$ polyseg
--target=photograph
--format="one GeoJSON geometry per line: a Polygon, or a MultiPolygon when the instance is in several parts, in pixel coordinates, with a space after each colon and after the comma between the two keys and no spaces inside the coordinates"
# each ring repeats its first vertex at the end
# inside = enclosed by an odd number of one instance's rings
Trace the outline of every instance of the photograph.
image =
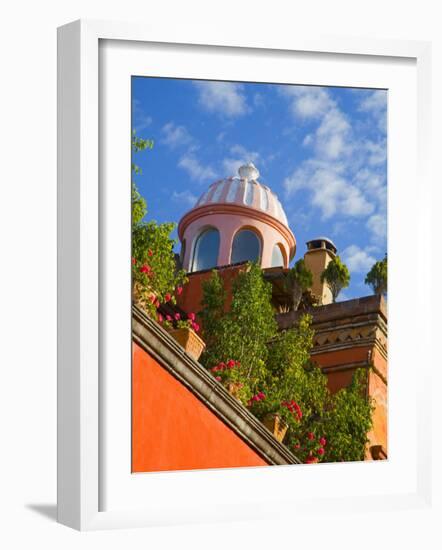
{"type": "Polygon", "coordinates": [[[131,134],[127,137],[131,152],[131,255],[132,305],[132,398],[131,473],[383,460],[388,460],[387,277],[388,266],[387,205],[388,90],[277,83],[215,81],[141,76],[131,76],[131,134]]]}

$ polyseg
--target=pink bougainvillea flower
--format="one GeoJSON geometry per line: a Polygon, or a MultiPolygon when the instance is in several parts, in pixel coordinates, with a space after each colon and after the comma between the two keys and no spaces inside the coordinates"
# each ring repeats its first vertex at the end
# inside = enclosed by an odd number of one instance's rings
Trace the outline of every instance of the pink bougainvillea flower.
{"type": "Polygon", "coordinates": [[[323,447],[325,446],[327,442],[325,438],[323,437],[322,436],[319,440],[319,442],[323,447]]]}
{"type": "Polygon", "coordinates": [[[193,322],[192,327],[195,332],[197,332],[201,329],[200,328],[199,324],[195,323],[194,324],[193,322]]]}
{"type": "Polygon", "coordinates": [[[154,303],[154,306],[158,309],[160,307],[160,303],[158,299],[156,299],[154,303]]]}
{"type": "Polygon", "coordinates": [[[172,317],[170,315],[166,315],[166,320],[168,321],[172,321],[172,317]]]}
{"type": "Polygon", "coordinates": [[[259,394],[258,395],[261,400],[264,400],[266,396],[265,395],[263,392],[259,392],[259,394]]]}
{"type": "Polygon", "coordinates": [[[136,260],[133,256],[132,258],[132,265],[135,265],[136,264],[136,260]]]}
{"type": "Polygon", "coordinates": [[[169,302],[171,299],[171,295],[170,293],[166,293],[164,298],[165,302],[169,302]]]}
{"type": "Polygon", "coordinates": [[[307,436],[309,440],[311,440],[315,439],[315,436],[313,432],[309,432],[307,436]]]}
{"type": "Polygon", "coordinates": [[[221,381],[221,377],[219,376],[218,376],[214,378],[218,381],[221,381]]]}
{"type": "Polygon", "coordinates": [[[177,321],[181,319],[181,315],[179,313],[175,313],[174,317],[177,321]]]}
{"type": "Polygon", "coordinates": [[[178,286],[176,289],[177,295],[181,295],[183,291],[183,287],[182,286],[178,286]]]}
{"type": "Polygon", "coordinates": [[[153,252],[150,248],[148,251],[148,256],[151,256],[149,257],[153,256],[153,252]]]}
{"type": "Polygon", "coordinates": [[[308,457],[306,461],[306,464],[316,463],[318,462],[318,458],[316,457],[308,457]]]}
{"type": "Polygon", "coordinates": [[[317,452],[319,455],[324,455],[324,448],[320,447],[317,452]]]}
{"type": "Polygon", "coordinates": [[[151,267],[149,265],[145,264],[144,263],[142,267],[141,265],[140,272],[143,273],[150,273],[151,271],[151,267]]]}
{"type": "Polygon", "coordinates": [[[156,296],[153,294],[152,294],[149,299],[153,305],[156,301],[156,296]]]}
{"type": "Polygon", "coordinates": [[[300,447],[300,443],[296,443],[294,446],[295,449],[299,449],[300,447]]]}
{"type": "Polygon", "coordinates": [[[188,319],[192,320],[190,321],[195,321],[195,314],[193,313],[189,313],[188,315],[188,319]]]}
{"type": "Polygon", "coordinates": [[[234,360],[230,359],[227,363],[228,368],[234,368],[236,363],[235,362],[234,360]]]}
{"type": "Polygon", "coordinates": [[[164,320],[162,315],[160,314],[158,314],[158,322],[160,323],[164,322],[162,321],[164,320]]]}

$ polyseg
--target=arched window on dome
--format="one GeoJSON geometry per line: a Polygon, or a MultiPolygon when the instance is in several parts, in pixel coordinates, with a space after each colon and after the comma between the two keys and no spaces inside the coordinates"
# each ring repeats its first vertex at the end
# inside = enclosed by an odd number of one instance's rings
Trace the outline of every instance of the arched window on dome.
{"type": "Polygon", "coordinates": [[[212,268],[217,265],[220,241],[220,238],[218,230],[214,228],[208,228],[198,236],[195,243],[191,271],[199,271],[212,268]]]}
{"type": "Polygon", "coordinates": [[[232,246],[231,263],[235,263],[247,261],[260,262],[261,244],[258,236],[255,232],[245,229],[240,231],[235,235],[232,246]]]}
{"type": "Polygon", "coordinates": [[[275,244],[273,248],[272,253],[271,267],[285,267],[285,256],[281,245],[279,244],[275,244]]]}

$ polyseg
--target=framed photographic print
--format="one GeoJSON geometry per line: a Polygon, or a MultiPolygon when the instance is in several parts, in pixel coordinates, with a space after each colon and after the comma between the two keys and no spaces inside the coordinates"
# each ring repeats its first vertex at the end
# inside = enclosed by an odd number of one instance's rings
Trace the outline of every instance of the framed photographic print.
{"type": "Polygon", "coordinates": [[[429,194],[425,168],[429,113],[426,86],[428,75],[428,44],[348,39],[280,39],[270,45],[255,37],[203,38],[158,33],[135,25],[81,21],[59,28],[59,349],[58,496],[59,522],[81,529],[264,517],[330,506],[387,507],[424,505],[429,495],[429,472],[425,450],[425,404],[420,391],[428,372],[417,381],[413,370],[425,352],[426,326],[408,322],[425,312],[425,273],[409,268],[410,251],[420,257],[419,266],[429,265],[425,216],[429,194]],[[404,295],[415,292],[404,316],[404,295]]]}

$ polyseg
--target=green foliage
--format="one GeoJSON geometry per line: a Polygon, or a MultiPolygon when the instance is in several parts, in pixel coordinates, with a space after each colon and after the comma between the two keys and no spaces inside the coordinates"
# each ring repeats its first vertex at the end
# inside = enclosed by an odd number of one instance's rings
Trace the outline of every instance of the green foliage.
{"type": "Polygon", "coordinates": [[[304,292],[313,285],[313,276],[311,271],[306,267],[304,259],[300,259],[295,264],[292,269],[290,269],[286,276],[285,283],[286,290],[290,297],[290,301],[288,309],[291,310],[297,310],[304,292]]]}
{"type": "Polygon", "coordinates": [[[147,207],[145,199],[141,195],[138,190],[135,182],[132,182],[131,196],[132,214],[132,224],[136,226],[141,223],[143,219],[147,213],[147,207]]]}
{"type": "Polygon", "coordinates": [[[310,359],[313,336],[310,315],[301,315],[298,324],[289,330],[278,332],[271,304],[271,287],[264,281],[260,267],[252,264],[234,282],[231,310],[225,312],[225,291],[222,280],[217,271],[213,271],[211,278],[203,284],[203,296],[201,316],[204,326],[203,337],[207,346],[201,361],[225,387],[229,389],[258,418],[262,420],[269,414],[277,414],[289,425],[285,443],[303,462],[363,460],[368,432],[371,426],[372,402],[367,398],[365,385],[366,371],[357,374],[349,387],[332,395],[328,389],[326,376],[310,359]]]}
{"type": "Polygon", "coordinates": [[[341,260],[339,256],[336,256],[332,261],[331,260],[321,275],[321,282],[326,282],[332,294],[334,303],[339,294],[342,289],[348,287],[350,280],[350,274],[346,265],[341,260]]]}
{"type": "Polygon", "coordinates": [[[210,279],[202,283],[203,294],[203,298],[201,303],[202,309],[199,313],[203,326],[203,338],[206,344],[206,351],[202,358],[207,366],[215,365],[219,361],[222,354],[223,346],[223,338],[227,337],[224,333],[225,315],[224,308],[227,294],[224,289],[223,282],[217,271],[213,270],[210,279]]]}
{"type": "MultiPolygon", "coordinates": [[[[155,316],[158,305],[164,301],[175,302],[174,294],[178,286],[182,285],[187,280],[184,271],[176,269],[175,257],[173,249],[176,241],[169,237],[176,224],[170,223],[157,224],[154,220],[143,221],[147,213],[146,201],[140,194],[135,183],[132,182],[132,281],[137,302],[144,307],[150,315],[155,316]]],[[[153,141],[139,138],[133,132],[132,141],[132,150],[133,154],[153,148],[153,141]]],[[[141,170],[134,164],[132,164],[133,175],[140,174],[141,170]]]]}
{"type": "Polygon", "coordinates": [[[375,294],[380,294],[386,295],[388,288],[387,282],[388,266],[387,253],[382,261],[378,261],[375,263],[367,274],[365,280],[365,284],[369,285],[372,289],[375,294]]]}
{"type": "Polygon", "coordinates": [[[306,267],[304,259],[300,259],[295,263],[293,267],[289,272],[289,277],[292,281],[297,283],[302,291],[304,291],[313,285],[313,276],[311,270],[306,267]]]}
{"type": "Polygon", "coordinates": [[[239,363],[239,367],[230,370],[228,383],[242,384],[240,393],[243,401],[247,401],[258,388],[259,383],[263,377],[263,371],[268,355],[267,341],[276,333],[277,327],[271,302],[271,285],[264,280],[260,267],[255,264],[248,264],[245,270],[238,275],[233,284],[230,312],[224,313],[224,301],[225,293],[219,276],[215,270],[210,280],[203,285],[203,296],[201,316],[203,323],[203,338],[206,343],[206,350],[200,361],[208,368],[212,368],[218,364],[234,359],[239,363]]]}
{"type": "Polygon", "coordinates": [[[367,395],[367,369],[357,369],[349,386],[340,390],[331,397],[329,410],[324,414],[323,423],[324,431],[330,435],[327,451],[327,461],[355,461],[364,460],[365,448],[368,441],[367,434],[372,427],[372,415],[374,408],[374,400],[367,395]]]}

